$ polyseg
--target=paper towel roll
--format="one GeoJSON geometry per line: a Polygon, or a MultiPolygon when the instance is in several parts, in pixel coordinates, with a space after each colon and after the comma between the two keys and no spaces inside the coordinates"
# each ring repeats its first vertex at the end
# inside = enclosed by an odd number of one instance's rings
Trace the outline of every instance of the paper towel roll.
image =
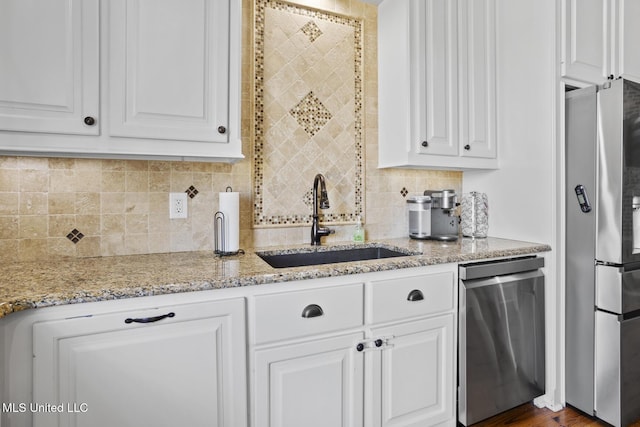
{"type": "Polygon", "coordinates": [[[224,238],[225,247],[221,248],[223,252],[237,252],[239,249],[239,192],[221,192],[219,195],[219,209],[224,215],[224,220],[225,240],[224,238]]]}

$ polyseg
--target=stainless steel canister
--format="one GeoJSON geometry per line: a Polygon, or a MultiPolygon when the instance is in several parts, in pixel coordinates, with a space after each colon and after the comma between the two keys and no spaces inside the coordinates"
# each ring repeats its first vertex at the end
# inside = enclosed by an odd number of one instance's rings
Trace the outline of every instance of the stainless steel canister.
{"type": "Polygon", "coordinates": [[[428,239],[431,234],[431,209],[432,199],[428,196],[412,196],[407,199],[407,203],[409,215],[409,236],[414,239],[428,239]]]}

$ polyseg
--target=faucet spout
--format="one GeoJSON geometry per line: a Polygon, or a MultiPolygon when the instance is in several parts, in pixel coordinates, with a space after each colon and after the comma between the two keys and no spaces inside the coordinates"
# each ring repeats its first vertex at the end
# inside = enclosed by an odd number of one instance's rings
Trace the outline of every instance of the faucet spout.
{"type": "Polygon", "coordinates": [[[313,214],[312,216],[313,220],[311,230],[311,245],[321,245],[321,236],[326,236],[334,232],[334,230],[319,225],[319,216],[318,209],[326,209],[330,207],[324,176],[321,174],[317,174],[314,179],[313,190],[313,214]],[[320,187],[318,193],[318,186],[320,187]]]}

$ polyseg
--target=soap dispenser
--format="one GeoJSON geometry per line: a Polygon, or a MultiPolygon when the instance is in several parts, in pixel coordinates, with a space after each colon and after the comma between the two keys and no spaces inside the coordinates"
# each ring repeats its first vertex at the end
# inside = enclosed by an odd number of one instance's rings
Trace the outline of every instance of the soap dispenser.
{"type": "Polygon", "coordinates": [[[363,243],[365,240],[365,231],[362,223],[361,216],[358,216],[357,219],[353,234],[353,242],[359,243],[363,243]]]}

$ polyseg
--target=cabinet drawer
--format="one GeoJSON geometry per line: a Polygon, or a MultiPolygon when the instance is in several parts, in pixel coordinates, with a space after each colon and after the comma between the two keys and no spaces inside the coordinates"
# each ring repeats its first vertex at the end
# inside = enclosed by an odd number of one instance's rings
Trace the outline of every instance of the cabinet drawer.
{"type": "Polygon", "coordinates": [[[417,276],[372,282],[371,286],[372,292],[372,322],[377,323],[453,310],[455,306],[454,294],[454,276],[452,272],[417,276]]]}
{"type": "Polygon", "coordinates": [[[310,335],[361,326],[363,322],[364,313],[363,284],[352,284],[320,289],[316,289],[258,296],[255,301],[255,339],[257,344],[272,341],[310,335]]]}

